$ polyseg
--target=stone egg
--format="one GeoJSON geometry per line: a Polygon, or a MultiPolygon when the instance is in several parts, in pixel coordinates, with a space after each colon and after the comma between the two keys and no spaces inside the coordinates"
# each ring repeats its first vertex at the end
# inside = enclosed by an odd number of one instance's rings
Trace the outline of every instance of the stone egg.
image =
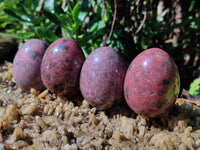
{"type": "Polygon", "coordinates": [[[60,96],[71,96],[78,91],[79,87],[79,78],[82,65],[85,59],[84,53],[83,52],[81,48],[76,41],[70,38],[60,38],[52,43],[47,49],[44,55],[41,66],[41,75],[43,83],[47,89],[51,92],[56,94],[60,96]]]}
{"type": "Polygon", "coordinates": [[[124,59],[122,57],[117,51],[110,47],[100,47],[95,50],[88,56],[83,65],[80,76],[80,89],[83,96],[91,105],[96,107],[99,109],[107,109],[111,107],[114,103],[118,103],[122,100],[123,96],[123,86],[125,74],[126,74],[127,66],[124,59]]]}
{"type": "Polygon", "coordinates": [[[140,53],[130,64],[125,77],[124,88],[124,93],[126,101],[130,108],[138,114],[151,118],[159,117],[165,114],[175,103],[175,101],[179,93],[180,81],[178,69],[173,59],[169,55],[168,53],[161,49],[157,48],[150,48],[140,53]]]}
{"type": "Polygon", "coordinates": [[[15,82],[18,86],[24,90],[28,91],[32,88],[37,89],[35,90],[41,91],[45,89],[45,88],[42,82],[40,73],[40,69],[43,56],[47,48],[48,47],[46,43],[41,40],[37,39],[31,39],[23,44],[17,52],[14,58],[13,63],[13,77],[15,82]]]}

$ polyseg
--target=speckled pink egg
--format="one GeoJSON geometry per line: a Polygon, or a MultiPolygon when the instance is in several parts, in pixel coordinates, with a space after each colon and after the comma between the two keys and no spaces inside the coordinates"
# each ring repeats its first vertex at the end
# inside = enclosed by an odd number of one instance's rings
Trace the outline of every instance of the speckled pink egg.
{"type": "Polygon", "coordinates": [[[39,91],[41,91],[45,89],[45,88],[42,82],[40,73],[40,69],[43,56],[47,48],[47,44],[41,40],[37,39],[32,39],[21,45],[23,46],[19,49],[14,58],[13,65],[13,76],[14,80],[19,87],[29,92],[30,88],[34,88],[39,91]]]}
{"type": "Polygon", "coordinates": [[[173,59],[169,55],[168,53],[161,49],[157,48],[151,48],[144,51],[137,56],[131,63],[128,69],[125,77],[124,88],[124,93],[126,101],[130,108],[138,114],[151,118],[159,117],[165,114],[174,104],[179,92],[180,84],[179,73],[176,65],[173,59]]]}
{"type": "Polygon", "coordinates": [[[87,58],[84,63],[81,71],[80,80],[80,89],[83,96],[91,105],[96,107],[99,109],[106,109],[110,108],[113,104],[114,103],[119,103],[123,96],[123,86],[125,74],[126,74],[127,66],[124,60],[118,52],[112,48],[108,47],[100,47],[93,51],[87,58]]]}
{"type": "Polygon", "coordinates": [[[75,40],[68,38],[60,38],[52,43],[47,49],[44,55],[41,66],[41,74],[42,80],[46,88],[51,92],[61,96],[72,96],[79,88],[79,78],[82,65],[85,59],[85,57],[81,48],[75,40]]]}

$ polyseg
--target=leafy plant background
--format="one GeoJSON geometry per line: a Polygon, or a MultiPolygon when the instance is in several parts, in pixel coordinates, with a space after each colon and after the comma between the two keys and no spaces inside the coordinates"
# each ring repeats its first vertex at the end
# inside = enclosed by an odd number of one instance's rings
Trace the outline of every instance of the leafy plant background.
{"type": "Polygon", "coordinates": [[[87,56],[96,48],[106,45],[112,47],[121,53],[129,64],[133,59],[134,57],[147,48],[158,47],[167,51],[175,60],[180,72],[181,80],[181,87],[189,90],[191,94],[199,95],[200,94],[199,90],[200,80],[195,80],[194,86],[190,85],[193,80],[199,77],[200,49],[200,0],[174,0],[170,1],[158,0],[104,0],[51,0],[2,0],[0,3],[0,36],[3,38],[8,37],[22,41],[26,41],[32,38],[38,38],[43,40],[49,44],[61,37],[69,37],[75,39],[83,49],[86,56],[87,56]]]}

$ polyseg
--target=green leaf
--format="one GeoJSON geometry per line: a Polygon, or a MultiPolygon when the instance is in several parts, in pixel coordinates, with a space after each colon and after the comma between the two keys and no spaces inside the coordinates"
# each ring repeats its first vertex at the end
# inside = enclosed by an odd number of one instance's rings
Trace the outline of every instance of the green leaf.
{"type": "Polygon", "coordinates": [[[4,9],[4,12],[11,17],[18,21],[26,21],[17,15],[16,14],[16,13],[11,10],[7,9],[4,9]]]}
{"type": "Polygon", "coordinates": [[[164,30],[159,34],[164,35],[168,34],[174,30],[174,29],[183,27],[189,25],[191,21],[190,20],[186,20],[183,22],[179,23],[172,26],[171,26],[165,30],[164,30]]]}
{"type": "Polygon", "coordinates": [[[76,30],[73,25],[74,24],[72,18],[70,14],[67,16],[62,14],[59,16],[62,21],[61,27],[67,32],[69,33],[67,34],[70,34],[71,39],[73,35],[74,36],[75,33],[76,35],[76,30]]]}
{"type": "Polygon", "coordinates": [[[190,13],[192,11],[195,5],[195,0],[193,0],[188,10],[190,13]]]}
{"type": "Polygon", "coordinates": [[[33,0],[35,1],[31,0],[25,0],[24,3],[24,7],[25,5],[27,9],[28,8],[30,10],[36,10],[37,7],[39,3],[39,0],[33,0]]]}
{"type": "Polygon", "coordinates": [[[85,18],[87,17],[88,13],[87,11],[80,11],[78,17],[78,19],[82,22],[80,23],[84,23],[85,18]]]}
{"type": "Polygon", "coordinates": [[[13,34],[0,33],[0,36],[7,37],[15,39],[27,39],[24,37],[13,34]]]}
{"type": "Polygon", "coordinates": [[[189,92],[189,94],[194,95],[200,95],[200,78],[196,78],[190,85],[189,92]]]}
{"type": "Polygon", "coordinates": [[[42,11],[45,16],[51,21],[55,23],[56,25],[61,26],[61,22],[57,15],[54,14],[48,10],[45,9],[42,11]]]}
{"type": "Polygon", "coordinates": [[[82,49],[85,56],[85,58],[87,58],[90,52],[89,52],[84,49],[82,49]]]}
{"type": "Polygon", "coordinates": [[[73,29],[71,29],[71,28],[66,26],[65,28],[62,28],[62,37],[67,37],[72,38],[76,40],[77,37],[75,33],[74,35],[73,29]]]}
{"type": "Polygon", "coordinates": [[[2,16],[0,17],[0,21],[5,22],[15,21],[16,20],[10,17],[2,16]]]}
{"type": "Polygon", "coordinates": [[[99,27],[99,23],[101,23],[101,21],[97,21],[99,22],[95,22],[94,24],[91,24],[93,25],[89,28],[88,33],[96,32],[94,31],[100,29],[99,27]]]}
{"type": "Polygon", "coordinates": [[[70,34],[66,29],[62,28],[61,31],[62,33],[62,37],[66,37],[71,38],[70,34]]]}
{"type": "Polygon", "coordinates": [[[73,22],[73,21],[70,15],[67,16],[63,14],[60,14],[59,16],[63,23],[63,28],[65,28],[65,26],[72,26],[73,22]]]}
{"type": "Polygon", "coordinates": [[[23,39],[28,39],[35,38],[36,37],[34,32],[30,31],[23,32],[25,31],[21,30],[23,31],[20,30],[17,30],[16,34],[19,36],[25,38],[23,39]]]}
{"type": "Polygon", "coordinates": [[[31,17],[35,15],[31,15],[29,14],[33,12],[32,11],[29,7],[24,5],[24,2],[22,2],[19,6],[17,5],[12,4],[8,3],[3,6],[4,9],[3,9],[6,14],[15,19],[15,20],[21,22],[19,21],[24,22],[31,22],[32,17],[31,19],[31,17]]]}
{"type": "MultiPolygon", "coordinates": [[[[59,26],[60,27],[65,27],[68,22],[64,21],[68,18],[66,16],[62,14],[58,15],[57,13],[53,13],[48,10],[45,10],[44,8],[43,13],[45,16],[46,17],[52,22],[56,24],[55,25],[59,26]]],[[[69,21],[68,19],[67,21],[69,21]]]]}
{"type": "Polygon", "coordinates": [[[8,24],[8,22],[2,22],[4,23],[0,23],[0,28],[5,28],[8,24]]]}
{"type": "Polygon", "coordinates": [[[21,5],[21,9],[23,9],[24,14],[30,15],[29,16],[29,18],[31,14],[33,17],[34,13],[33,15],[34,11],[34,10],[31,5],[32,5],[33,2],[31,0],[28,0],[24,1],[21,5]]]}
{"type": "Polygon", "coordinates": [[[79,7],[79,3],[77,3],[73,9],[72,13],[72,17],[76,26],[77,29],[78,27],[79,21],[78,21],[79,7]]]}
{"type": "Polygon", "coordinates": [[[54,13],[54,8],[55,4],[54,6],[55,2],[54,0],[45,0],[44,5],[44,9],[50,11],[52,13],[54,13]]]}
{"type": "Polygon", "coordinates": [[[49,44],[50,44],[59,38],[59,37],[50,30],[46,29],[48,28],[42,27],[36,27],[35,30],[40,39],[41,39],[49,44]]]}
{"type": "Polygon", "coordinates": [[[94,19],[90,21],[90,24],[87,30],[88,33],[91,33],[96,31],[99,30],[103,29],[103,21],[101,20],[97,21],[99,20],[94,19]]]}
{"type": "Polygon", "coordinates": [[[79,7],[80,7],[79,11],[78,18],[80,21],[81,22],[78,22],[83,24],[85,19],[89,13],[89,11],[91,7],[91,1],[87,0],[83,0],[85,1],[81,2],[79,7]]]}
{"type": "Polygon", "coordinates": [[[60,14],[65,14],[64,10],[58,5],[55,5],[54,9],[55,11],[55,13],[60,14]]]}
{"type": "Polygon", "coordinates": [[[197,102],[196,104],[199,108],[200,107],[200,103],[197,102]]]}
{"type": "Polygon", "coordinates": [[[102,29],[98,29],[100,30],[95,30],[95,32],[92,32],[88,33],[90,32],[82,34],[78,36],[79,41],[82,45],[83,44],[87,41],[91,39],[93,39],[103,34],[102,29]],[[82,40],[83,39],[85,40],[82,40]]]}

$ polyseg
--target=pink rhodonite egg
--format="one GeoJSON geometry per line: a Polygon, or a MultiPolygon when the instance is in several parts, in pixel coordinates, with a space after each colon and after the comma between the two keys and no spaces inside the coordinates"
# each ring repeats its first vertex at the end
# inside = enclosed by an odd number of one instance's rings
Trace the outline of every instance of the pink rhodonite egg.
{"type": "Polygon", "coordinates": [[[32,88],[34,88],[39,91],[41,91],[45,89],[45,88],[42,82],[40,74],[40,69],[43,56],[48,46],[47,45],[44,41],[37,39],[31,39],[23,44],[16,54],[13,63],[13,77],[17,85],[24,90],[28,91],[32,88]]]}
{"type": "Polygon", "coordinates": [[[124,88],[124,93],[126,101],[130,108],[138,114],[152,118],[159,117],[166,113],[174,104],[179,92],[180,85],[180,81],[179,74],[177,67],[173,59],[169,55],[168,53],[161,49],[157,48],[151,48],[144,51],[137,56],[131,63],[129,67],[125,77],[124,88]]]}
{"type": "Polygon", "coordinates": [[[124,80],[127,68],[126,62],[125,61],[122,57],[117,51],[110,47],[100,47],[95,50],[88,56],[83,65],[80,76],[80,89],[83,96],[91,105],[96,107],[99,109],[107,109],[111,107],[114,103],[118,103],[122,100],[123,94],[123,88],[124,80]]]}
{"type": "Polygon", "coordinates": [[[51,92],[61,96],[72,96],[79,88],[79,77],[82,65],[85,59],[85,57],[83,52],[81,48],[76,41],[70,38],[60,38],[52,43],[47,49],[44,55],[41,66],[41,76],[44,86],[51,92]]]}

